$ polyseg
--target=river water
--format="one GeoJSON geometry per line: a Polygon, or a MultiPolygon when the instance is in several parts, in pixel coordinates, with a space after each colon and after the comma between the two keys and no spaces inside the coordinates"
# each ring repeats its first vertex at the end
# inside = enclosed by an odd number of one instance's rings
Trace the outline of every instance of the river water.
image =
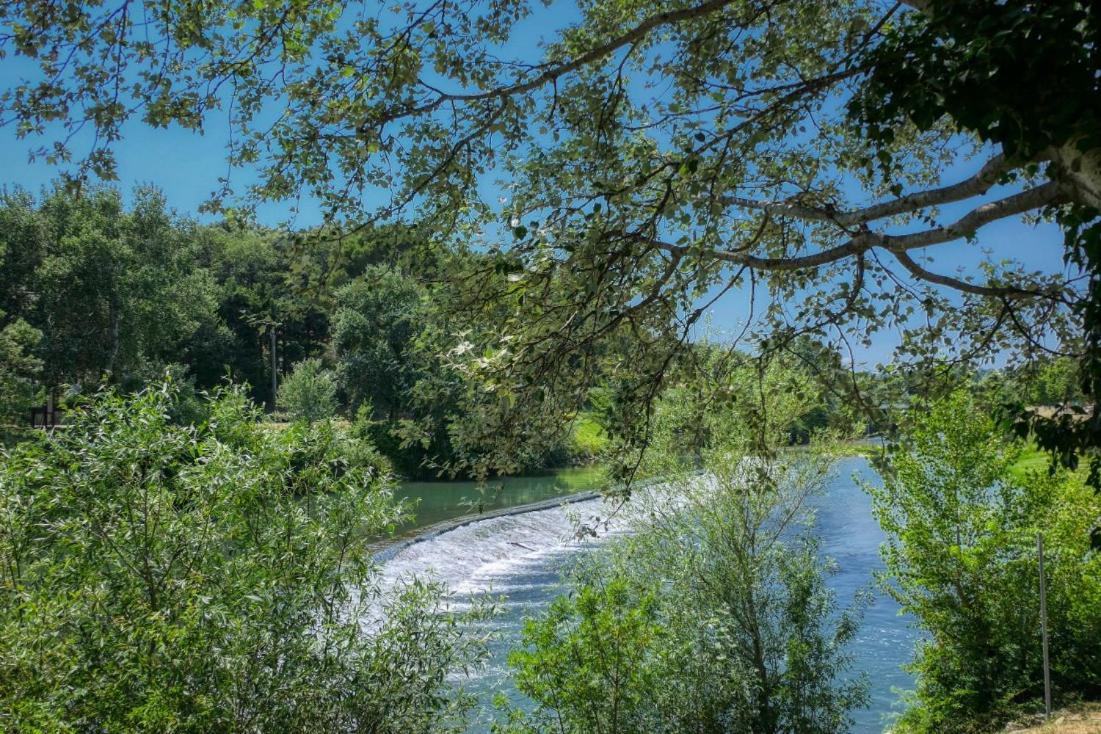
{"type": "Polygon", "coordinates": [[[596,467],[571,467],[550,471],[545,474],[498,478],[479,483],[472,481],[404,481],[395,489],[395,499],[411,502],[415,509],[415,520],[400,531],[402,535],[413,534],[420,528],[446,520],[477,513],[480,503],[482,512],[489,512],[565,496],[582,491],[599,489],[603,474],[596,467]]]}
{"type": "MultiPolygon", "coordinates": [[[[485,732],[494,714],[491,700],[497,692],[522,705],[524,699],[510,684],[506,659],[508,649],[516,644],[524,617],[538,615],[563,588],[559,575],[565,565],[582,553],[593,552],[611,537],[629,531],[624,524],[612,522],[599,539],[580,542],[572,538],[576,522],[606,516],[607,510],[598,499],[473,522],[404,547],[383,562],[383,575],[391,579],[432,576],[447,583],[452,592],[452,603],[460,608],[486,592],[502,598],[501,613],[485,624],[498,634],[492,646],[490,662],[469,684],[480,696],[479,719],[469,731],[485,732]]],[[[876,474],[865,459],[852,457],[839,462],[825,494],[816,500],[817,528],[823,554],[836,560],[839,571],[828,579],[842,605],[848,604],[859,591],[870,588],[873,573],[882,567],[877,550],[884,537],[872,516],[869,499],[855,480],[877,481],[876,474]]],[[[900,667],[910,659],[917,635],[890,599],[878,592],[865,612],[861,630],[851,650],[855,657],[853,671],[866,673],[872,685],[870,706],[855,713],[854,733],[882,732],[898,708],[898,690],[912,687],[912,679],[900,667]]]]}

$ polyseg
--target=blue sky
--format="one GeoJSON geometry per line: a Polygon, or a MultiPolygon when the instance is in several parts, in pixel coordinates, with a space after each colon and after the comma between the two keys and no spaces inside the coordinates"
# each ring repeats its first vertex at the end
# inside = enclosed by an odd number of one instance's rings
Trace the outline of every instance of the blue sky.
{"type": "MultiPolygon", "coordinates": [[[[199,213],[200,205],[218,185],[218,178],[227,174],[224,152],[230,129],[224,115],[215,114],[207,119],[202,135],[176,127],[155,130],[136,122],[125,126],[123,140],[116,147],[119,180],[116,185],[126,193],[139,185],[151,184],[164,192],[171,207],[185,215],[208,220],[199,213]]],[[[959,268],[972,269],[983,259],[984,249],[996,253],[996,257],[1018,260],[1035,269],[1051,272],[1063,272],[1061,235],[1053,225],[1032,226],[1018,221],[1002,221],[984,228],[977,244],[957,243],[936,248],[937,270],[949,274],[959,268]]],[[[28,163],[27,156],[32,147],[44,141],[17,139],[11,127],[0,127],[0,186],[18,186],[35,192],[51,183],[58,171],[43,161],[28,163]]],[[[575,17],[576,11],[558,4],[552,9],[550,23],[544,14],[522,23],[508,49],[521,54],[538,44],[540,40],[575,17]]],[[[322,214],[314,202],[304,200],[293,219],[289,205],[266,204],[257,211],[260,222],[271,226],[287,223],[299,228],[319,224],[322,214]]],[[[731,292],[711,309],[710,321],[715,329],[725,332],[739,331],[748,311],[746,294],[731,292]]],[[[0,87],[6,87],[26,77],[34,78],[35,67],[22,60],[9,57],[0,62],[0,87]]],[[[885,333],[868,349],[862,349],[858,359],[867,367],[888,359],[895,340],[885,333]]],[[[971,174],[978,161],[944,173],[946,182],[971,174]]],[[[232,175],[239,191],[248,180],[248,171],[235,170],[232,175]]],[[[482,190],[493,199],[494,186],[488,181],[482,190]]],[[[947,208],[945,217],[963,212],[947,208]]],[[[79,140],[73,153],[80,154],[79,140]]]]}

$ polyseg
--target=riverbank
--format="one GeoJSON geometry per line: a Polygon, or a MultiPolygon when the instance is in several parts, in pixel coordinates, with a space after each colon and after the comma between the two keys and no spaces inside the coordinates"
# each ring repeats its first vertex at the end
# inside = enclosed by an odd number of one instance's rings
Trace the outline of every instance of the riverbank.
{"type": "Polygon", "coordinates": [[[1101,703],[1093,703],[1055,712],[1046,722],[1033,721],[1021,722],[1011,725],[1004,730],[1016,734],[1101,734],[1101,703]]]}
{"type": "Polygon", "coordinates": [[[597,466],[583,467],[565,467],[529,475],[502,477],[480,482],[470,480],[402,481],[395,487],[394,498],[412,506],[413,520],[398,528],[397,537],[402,538],[418,533],[439,523],[464,518],[481,516],[504,509],[523,506],[602,488],[605,482],[604,472],[597,466]]]}

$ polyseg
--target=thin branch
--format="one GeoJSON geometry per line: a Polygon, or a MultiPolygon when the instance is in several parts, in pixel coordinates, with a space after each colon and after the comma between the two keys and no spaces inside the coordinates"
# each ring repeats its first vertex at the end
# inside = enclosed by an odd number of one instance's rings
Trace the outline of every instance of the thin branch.
{"type": "Polygon", "coordinates": [[[403,110],[394,110],[369,121],[376,126],[385,124],[401,117],[416,116],[432,112],[447,102],[467,102],[505,98],[535,90],[591,63],[600,60],[624,46],[638,42],[657,28],[708,15],[732,4],[734,0],[709,0],[700,5],[656,14],[649,17],[628,31],[566,62],[544,67],[543,72],[530,80],[482,92],[468,93],[441,93],[431,102],[403,110]]]}
{"type": "MultiPolygon", "coordinates": [[[[737,250],[711,250],[709,254],[717,259],[768,271],[788,271],[815,268],[853,256],[878,247],[894,253],[950,242],[971,235],[982,226],[1007,217],[1028,212],[1057,201],[1062,195],[1060,184],[1052,181],[977,207],[950,224],[904,235],[889,235],[866,230],[860,232],[843,243],[821,251],[800,256],[782,257],[761,257],[746,253],[742,247],[737,250]]],[[[642,241],[669,252],[690,255],[696,248],[678,245],[654,239],[639,237],[642,241]]]]}
{"type": "Polygon", "coordinates": [[[982,286],[950,276],[941,275],[928,270],[912,259],[906,251],[892,251],[891,254],[911,273],[922,280],[941,285],[963,292],[986,297],[1016,300],[1020,300],[1036,298],[1053,298],[1052,294],[1047,292],[1006,286],[982,286]]]}

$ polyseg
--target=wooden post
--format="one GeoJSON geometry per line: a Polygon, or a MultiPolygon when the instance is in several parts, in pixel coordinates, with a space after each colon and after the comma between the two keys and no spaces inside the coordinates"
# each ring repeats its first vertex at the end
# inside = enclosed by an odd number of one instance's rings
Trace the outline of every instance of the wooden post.
{"type": "Polygon", "coordinates": [[[277,367],[276,344],[276,331],[274,323],[270,327],[271,359],[271,407],[272,411],[276,410],[277,382],[277,367]]]}
{"type": "Polygon", "coordinates": [[[1039,580],[1040,608],[1040,614],[1042,641],[1045,716],[1050,717],[1052,710],[1048,631],[1047,624],[1046,585],[1044,565],[1044,554],[1042,533],[1038,533],[1037,541],[1038,545],[1039,580]]]}

